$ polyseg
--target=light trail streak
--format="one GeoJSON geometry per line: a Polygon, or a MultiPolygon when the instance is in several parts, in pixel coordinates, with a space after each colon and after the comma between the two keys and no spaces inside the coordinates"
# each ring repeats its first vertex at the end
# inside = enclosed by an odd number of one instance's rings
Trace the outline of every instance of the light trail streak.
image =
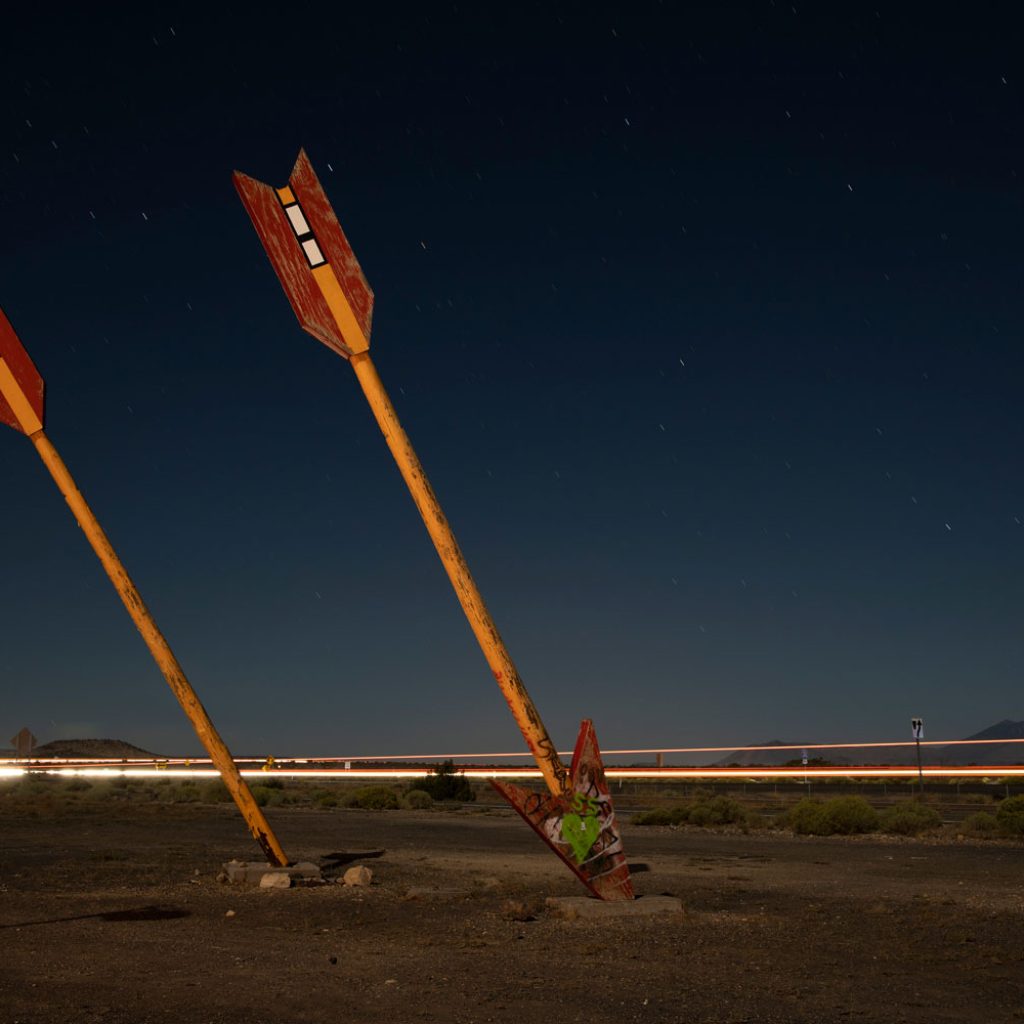
{"type": "MultiPolygon", "coordinates": [[[[825,767],[697,767],[696,768],[654,767],[626,768],[605,767],[606,776],[613,780],[642,779],[655,780],[716,779],[735,779],[743,781],[792,779],[801,782],[808,779],[849,778],[918,778],[917,766],[881,767],[875,766],[825,767]]],[[[171,768],[112,766],[50,766],[37,768],[9,767],[0,768],[0,777],[14,777],[36,773],[62,776],[104,778],[130,777],[154,780],[165,778],[217,778],[220,774],[213,768],[171,768]]],[[[269,773],[259,769],[242,769],[241,774],[255,780],[273,778],[358,780],[365,779],[423,779],[432,773],[430,768],[366,768],[276,768],[269,773]]],[[[924,766],[921,771],[926,778],[991,778],[1024,777],[1024,766],[989,765],[964,767],[924,766]]],[[[538,779],[542,777],[539,769],[526,767],[489,767],[470,766],[459,770],[469,779],[538,779]]]]}
{"type": "MultiPolygon", "coordinates": [[[[273,765],[273,770],[280,771],[280,765],[367,763],[375,762],[464,760],[491,761],[507,758],[527,758],[533,755],[527,751],[495,752],[308,757],[240,757],[234,759],[236,764],[273,765]]],[[[637,756],[731,752],[784,751],[902,748],[916,747],[916,741],[876,741],[843,743],[688,747],[611,749],[602,751],[605,756],[637,756]]],[[[188,766],[213,763],[209,758],[116,759],[112,758],[57,758],[31,759],[7,759],[7,765],[30,765],[35,768],[76,765],[102,767],[141,766],[158,764],[170,766],[188,766]]],[[[1024,745],[1024,739],[922,740],[921,747],[1007,745],[1024,745]]],[[[572,751],[561,751],[559,756],[571,756],[572,751]]]]}

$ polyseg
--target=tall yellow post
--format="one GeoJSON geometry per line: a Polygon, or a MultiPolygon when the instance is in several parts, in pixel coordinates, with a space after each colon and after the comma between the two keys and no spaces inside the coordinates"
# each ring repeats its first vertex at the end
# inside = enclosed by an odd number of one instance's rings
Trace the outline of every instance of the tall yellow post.
{"type": "Polygon", "coordinates": [[[29,436],[118,593],[153,657],[212,760],[245,820],[253,837],[262,848],[269,862],[276,866],[287,866],[287,858],[225,745],[127,572],[56,450],[41,428],[29,436]]]}
{"type": "Polygon", "coordinates": [[[451,528],[408,437],[404,430],[368,352],[351,355],[350,362],[392,454],[409,489],[476,638],[519,727],[535,758],[550,791],[556,795],[570,792],[569,773],[563,764],[534,704],[527,691],[477,587],[451,528]]]}

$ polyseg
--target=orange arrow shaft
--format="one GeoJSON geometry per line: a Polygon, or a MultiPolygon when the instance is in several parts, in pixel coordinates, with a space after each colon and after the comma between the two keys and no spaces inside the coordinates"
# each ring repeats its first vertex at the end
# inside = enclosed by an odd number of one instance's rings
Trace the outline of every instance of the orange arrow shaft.
{"type": "Polygon", "coordinates": [[[104,568],[162,673],[214,763],[253,835],[272,865],[285,866],[288,860],[223,741],[123,565],[58,453],[43,431],[39,429],[29,436],[104,568]]]}
{"type": "Polygon", "coordinates": [[[536,708],[524,685],[471,574],[451,528],[409,439],[405,432],[368,352],[353,354],[350,362],[392,454],[407,485],[476,638],[521,731],[529,746],[551,792],[557,796],[570,790],[569,773],[562,763],[536,708]]]}

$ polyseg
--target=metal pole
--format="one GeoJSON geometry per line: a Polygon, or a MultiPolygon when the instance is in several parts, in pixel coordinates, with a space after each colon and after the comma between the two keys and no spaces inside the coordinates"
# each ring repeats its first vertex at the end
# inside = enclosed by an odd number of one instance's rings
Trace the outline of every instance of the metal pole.
{"type": "Polygon", "coordinates": [[[921,755],[921,740],[919,735],[916,739],[917,764],[919,773],[919,786],[920,794],[923,798],[924,790],[923,773],[921,755]]]}
{"type": "Polygon", "coordinates": [[[246,822],[253,837],[260,845],[271,864],[282,867],[288,864],[287,858],[230,754],[127,572],[52,443],[41,429],[29,436],[127,609],[153,657],[214,763],[246,822]]]}
{"type": "Polygon", "coordinates": [[[557,795],[570,792],[569,773],[561,761],[537,710],[525,687],[477,587],[459,546],[408,437],[401,424],[368,352],[351,355],[350,362],[392,454],[408,487],[476,638],[519,727],[531,750],[551,793],[557,795]]]}

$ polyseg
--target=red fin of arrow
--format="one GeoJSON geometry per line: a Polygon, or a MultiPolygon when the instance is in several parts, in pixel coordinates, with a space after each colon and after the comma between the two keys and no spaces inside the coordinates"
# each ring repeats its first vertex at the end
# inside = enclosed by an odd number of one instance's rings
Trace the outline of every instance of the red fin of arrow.
{"type": "MultiPolygon", "coordinates": [[[[44,382],[3,311],[0,309],[0,357],[6,364],[29,405],[41,424],[44,420],[44,382]]],[[[25,432],[14,411],[0,393],[0,421],[21,432],[25,432]]]]}
{"type": "Polygon", "coordinates": [[[558,796],[540,793],[499,781],[491,781],[493,785],[594,895],[605,901],[634,899],[630,876],[593,726],[590,720],[583,720],[571,764],[571,793],[558,796]]]}
{"type": "Polygon", "coordinates": [[[366,339],[370,339],[374,297],[349,242],[304,150],[301,149],[288,182],[304,213],[320,247],[333,270],[366,339]]]}
{"type": "MultiPolygon", "coordinates": [[[[233,175],[234,184],[303,329],[346,359],[352,353],[313,273],[299,240],[287,216],[277,189],[237,171],[233,175]]],[[[289,180],[289,187],[303,214],[322,256],[331,269],[365,339],[369,340],[373,307],[373,295],[350,245],[304,150],[299,155],[289,180]]]]}

